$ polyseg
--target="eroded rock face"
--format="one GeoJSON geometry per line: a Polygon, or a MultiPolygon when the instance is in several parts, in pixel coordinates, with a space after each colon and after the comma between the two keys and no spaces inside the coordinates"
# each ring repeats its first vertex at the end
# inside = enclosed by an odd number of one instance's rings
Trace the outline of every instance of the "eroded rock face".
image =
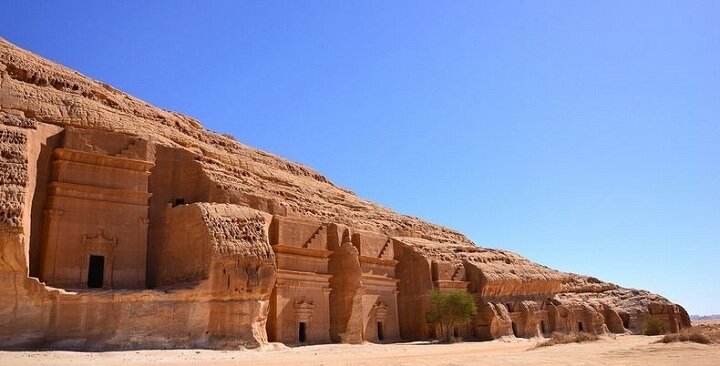
{"type": "Polygon", "coordinates": [[[0,38],[0,348],[116,349],[198,347],[223,348],[254,347],[273,340],[292,344],[338,342],[386,341],[434,338],[439,332],[425,322],[429,291],[467,291],[475,297],[480,311],[471,323],[455,330],[459,337],[482,340],[508,336],[531,337],[556,331],[640,332],[646,317],[660,317],[672,331],[691,325],[685,309],[647,291],[626,289],[588,277],[554,271],[508,251],[480,248],[458,232],[394,212],[360,198],[308,168],[241,144],[204,128],[192,118],[155,108],[122,92],[18,48],[0,38]]]}

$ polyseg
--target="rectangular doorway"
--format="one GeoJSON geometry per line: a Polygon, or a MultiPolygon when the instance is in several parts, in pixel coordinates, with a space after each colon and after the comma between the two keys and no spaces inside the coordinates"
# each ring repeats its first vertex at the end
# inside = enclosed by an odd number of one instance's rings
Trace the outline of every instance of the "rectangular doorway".
{"type": "Polygon", "coordinates": [[[104,256],[100,256],[90,255],[89,260],[88,276],[87,281],[88,288],[102,288],[104,279],[104,256]]]}
{"type": "Polygon", "coordinates": [[[300,322],[299,325],[299,331],[298,338],[300,343],[305,343],[306,341],[306,323],[304,322],[300,322]]]}
{"type": "Polygon", "coordinates": [[[384,340],[384,332],[383,323],[381,322],[377,322],[377,332],[378,340],[380,341],[384,340]]]}

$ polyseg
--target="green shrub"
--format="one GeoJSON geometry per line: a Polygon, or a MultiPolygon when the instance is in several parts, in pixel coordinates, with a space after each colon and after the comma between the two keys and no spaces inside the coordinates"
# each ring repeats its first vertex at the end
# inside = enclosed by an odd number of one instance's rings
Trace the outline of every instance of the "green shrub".
{"type": "Polygon", "coordinates": [[[650,336],[665,334],[667,331],[667,327],[665,322],[661,320],[656,318],[649,317],[645,319],[645,323],[644,334],[650,336]]]}

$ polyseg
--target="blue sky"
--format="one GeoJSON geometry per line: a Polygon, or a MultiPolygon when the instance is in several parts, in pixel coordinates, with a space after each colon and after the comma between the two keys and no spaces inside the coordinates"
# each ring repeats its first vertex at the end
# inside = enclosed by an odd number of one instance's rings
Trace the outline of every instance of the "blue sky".
{"type": "Polygon", "coordinates": [[[669,1],[470,1],[327,1],[190,2],[186,1],[57,2],[4,0],[0,17],[0,37],[162,107],[197,117],[210,129],[235,135],[239,140],[312,167],[361,196],[403,212],[460,230],[480,245],[508,249],[556,269],[588,274],[625,286],[649,289],[684,305],[692,314],[720,313],[720,25],[720,2],[669,1]]]}

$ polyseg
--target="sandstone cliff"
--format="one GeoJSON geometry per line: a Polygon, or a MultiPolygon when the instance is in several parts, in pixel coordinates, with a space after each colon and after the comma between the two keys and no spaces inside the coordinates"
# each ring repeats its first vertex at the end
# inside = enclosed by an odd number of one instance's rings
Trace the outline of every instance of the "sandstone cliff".
{"type": "MultiPolygon", "coordinates": [[[[300,270],[282,271],[271,247],[304,258],[326,258],[325,302],[344,311],[328,309],[328,334],[318,339],[362,341],[368,331],[367,324],[377,321],[376,338],[382,340],[386,332],[407,339],[424,339],[435,331],[418,316],[427,305],[427,291],[432,289],[469,291],[476,297],[481,310],[473,323],[458,332],[466,338],[489,339],[505,336],[535,336],[557,330],[607,332],[641,331],[645,316],[661,317],[672,330],[691,325],[683,308],[649,292],[621,288],[589,277],[555,271],[507,251],[477,247],[461,233],[397,213],[363,199],[334,184],[314,170],[242,144],[205,128],[193,118],[154,107],[107,85],[18,48],[0,38],[0,263],[0,347],[51,347],[97,349],[147,347],[222,347],[255,346],[265,343],[268,312],[275,312],[276,274],[281,272],[289,282],[300,270]],[[76,271],[55,269],[59,247],[72,247],[84,253],[76,271]],[[104,265],[105,281],[99,290],[87,291],[95,259],[114,260],[104,265]],[[269,233],[272,220],[294,227],[284,243],[274,242],[269,233]],[[143,243],[122,253],[118,241],[143,243]],[[117,230],[114,235],[88,231],[95,226],[117,230]],[[388,300],[387,287],[397,283],[396,300],[388,300]],[[110,210],[123,210],[124,214],[97,221],[110,210]],[[92,169],[103,170],[105,178],[93,176],[92,169]],[[374,295],[362,289],[384,287],[374,295]],[[394,312],[398,322],[385,321],[394,312]],[[362,321],[354,322],[355,313],[363,315],[362,321]],[[116,286],[107,288],[109,275],[116,286]],[[127,175],[112,177],[120,169],[127,175]],[[130,214],[134,220],[119,219],[130,214]]],[[[302,298],[292,305],[301,319],[301,342],[306,323],[321,305],[302,298]]]]}

